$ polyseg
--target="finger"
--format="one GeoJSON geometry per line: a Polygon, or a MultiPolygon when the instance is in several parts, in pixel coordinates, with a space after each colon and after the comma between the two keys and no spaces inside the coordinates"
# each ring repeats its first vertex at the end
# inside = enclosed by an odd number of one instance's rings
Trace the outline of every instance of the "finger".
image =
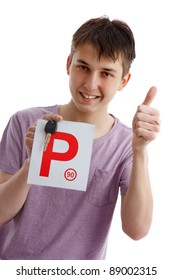
{"type": "Polygon", "coordinates": [[[138,111],[135,116],[135,121],[138,122],[136,121],[141,121],[146,122],[152,124],[160,124],[159,112],[158,111],[154,112],[156,111],[152,112],[154,111],[149,112],[151,111],[147,112],[149,111],[144,112],[146,111],[142,112],[138,111]]]}
{"type": "Polygon", "coordinates": [[[24,136],[29,139],[34,139],[34,137],[35,133],[31,131],[27,131],[26,135],[24,136]]]}
{"type": "Polygon", "coordinates": [[[53,114],[48,114],[42,117],[42,119],[46,120],[50,120],[50,119],[54,120],[58,122],[62,120],[62,116],[61,115],[53,114]]]}
{"type": "Polygon", "coordinates": [[[141,128],[137,128],[136,127],[135,132],[137,136],[137,137],[142,138],[146,141],[150,141],[149,142],[155,139],[156,138],[158,133],[156,132],[158,131],[150,131],[146,129],[139,127],[141,128]]]}
{"type": "Polygon", "coordinates": [[[36,129],[36,122],[34,125],[30,126],[27,130],[27,132],[33,132],[34,133],[36,129]]]}
{"type": "Polygon", "coordinates": [[[157,93],[157,88],[153,86],[154,87],[151,87],[146,96],[145,99],[142,104],[145,105],[150,106],[150,105],[154,99],[157,93]]]}
{"type": "Polygon", "coordinates": [[[31,137],[25,137],[25,144],[28,149],[32,149],[34,139],[31,137]]]}
{"type": "Polygon", "coordinates": [[[136,123],[136,127],[137,129],[140,128],[147,130],[153,132],[151,131],[155,132],[159,132],[160,130],[160,126],[157,124],[153,124],[141,121],[139,121],[136,123]]]}

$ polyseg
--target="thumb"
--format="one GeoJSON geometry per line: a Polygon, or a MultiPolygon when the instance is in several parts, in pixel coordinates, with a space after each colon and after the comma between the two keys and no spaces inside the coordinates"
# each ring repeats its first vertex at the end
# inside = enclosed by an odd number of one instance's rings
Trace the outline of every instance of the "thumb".
{"type": "Polygon", "coordinates": [[[145,98],[145,99],[142,104],[145,105],[151,106],[150,105],[154,99],[157,93],[157,88],[154,86],[150,88],[145,98]]]}

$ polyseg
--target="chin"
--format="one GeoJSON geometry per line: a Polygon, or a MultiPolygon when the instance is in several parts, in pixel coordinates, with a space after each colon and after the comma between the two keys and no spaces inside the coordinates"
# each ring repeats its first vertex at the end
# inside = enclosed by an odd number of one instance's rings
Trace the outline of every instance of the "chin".
{"type": "Polygon", "coordinates": [[[96,112],[97,111],[96,108],[91,108],[90,106],[90,109],[88,105],[88,107],[86,106],[77,106],[78,111],[80,111],[82,113],[88,114],[92,114],[96,112]]]}

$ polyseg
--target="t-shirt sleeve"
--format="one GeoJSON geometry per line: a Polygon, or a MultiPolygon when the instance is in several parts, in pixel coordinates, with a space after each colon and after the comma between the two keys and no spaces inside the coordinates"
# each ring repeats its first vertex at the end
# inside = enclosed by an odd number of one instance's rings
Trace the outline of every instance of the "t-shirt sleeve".
{"type": "Polygon", "coordinates": [[[127,161],[123,170],[122,175],[121,173],[120,186],[119,184],[120,189],[120,193],[121,195],[125,195],[128,189],[131,173],[132,165],[132,156],[131,154],[127,161]]]}
{"type": "Polygon", "coordinates": [[[23,164],[23,163],[27,156],[26,149],[24,142],[24,139],[26,131],[22,131],[21,123],[19,119],[18,115],[16,112],[10,119],[4,131],[0,144],[0,170],[7,173],[14,174],[20,169],[23,164]]]}

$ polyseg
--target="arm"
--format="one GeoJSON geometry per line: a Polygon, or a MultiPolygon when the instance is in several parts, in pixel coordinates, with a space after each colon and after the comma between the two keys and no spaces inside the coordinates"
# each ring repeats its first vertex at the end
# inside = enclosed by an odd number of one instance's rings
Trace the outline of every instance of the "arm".
{"type": "MultiPolygon", "coordinates": [[[[34,125],[29,127],[26,133],[25,138],[25,143],[27,151],[28,157],[25,161],[22,167],[17,171],[15,175],[11,175],[7,173],[0,172],[0,226],[6,223],[15,217],[16,215],[20,210],[24,204],[30,189],[30,185],[27,184],[27,180],[29,168],[30,157],[33,144],[36,126],[36,122],[34,125]]],[[[53,119],[57,121],[59,121],[63,118],[61,116],[53,114],[48,114],[42,118],[46,120],[53,119]]]]}
{"type": "Polygon", "coordinates": [[[122,197],[121,212],[122,225],[123,231],[133,239],[137,240],[145,236],[148,232],[150,228],[152,220],[153,201],[151,188],[150,183],[148,167],[147,152],[147,145],[150,141],[154,140],[160,128],[159,112],[149,106],[153,99],[156,93],[156,88],[152,87],[149,91],[142,105],[138,107],[138,109],[135,115],[133,122],[133,141],[132,145],[133,155],[133,162],[129,186],[127,193],[122,197]]]}
{"type": "Polygon", "coordinates": [[[10,220],[19,212],[23,205],[25,201],[29,191],[30,187],[31,186],[27,184],[27,178],[29,166],[29,159],[27,159],[22,167],[15,175],[11,175],[6,173],[1,172],[0,175],[0,225],[4,224],[10,220]]]}

